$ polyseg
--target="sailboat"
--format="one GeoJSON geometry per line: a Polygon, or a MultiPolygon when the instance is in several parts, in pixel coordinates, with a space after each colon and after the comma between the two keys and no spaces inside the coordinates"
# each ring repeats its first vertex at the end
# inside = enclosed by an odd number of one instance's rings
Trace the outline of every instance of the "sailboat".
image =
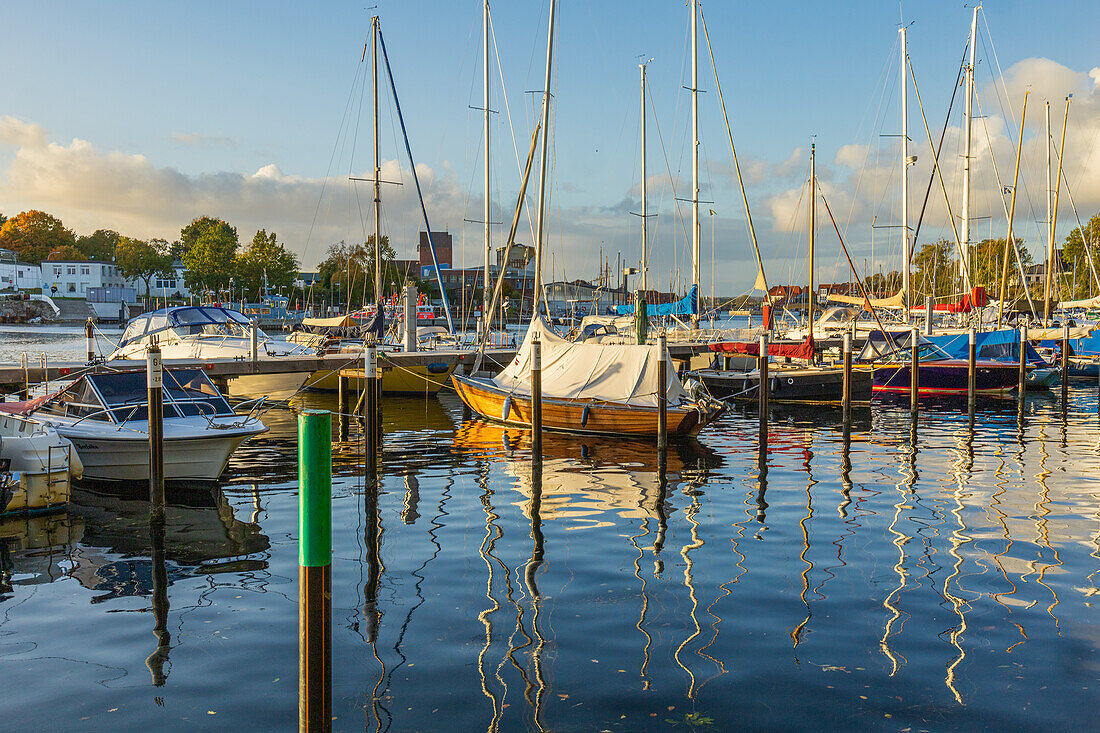
{"type": "MultiPolygon", "coordinates": [[[[814,336],[814,307],[815,295],[814,280],[816,205],[816,146],[812,143],[810,148],[809,249],[809,317],[806,338],[802,343],[777,343],[768,345],[768,356],[787,357],[789,362],[775,365],[771,372],[768,385],[769,400],[779,402],[825,402],[840,401],[843,397],[844,377],[842,368],[816,364],[814,336]],[[789,357],[805,361],[806,365],[790,364],[789,357]]],[[[691,371],[689,375],[701,382],[711,395],[724,399],[757,399],[760,386],[760,374],[758,369],[720,369],[716,367],[691,371]]],[[[868,370],[856,369],[851,371],[851,396],[855,401],[868,401],[871,394],[871,375],[868,370]]],[[[718,355],[728,354],[759,355],[759,344],[737,342],[712,343],[709,348],[718,355]]]]}
{"type": "MultiPolygon", "coordinates": [[[[603,434],[645,437],[657,435],[661,393],[665,394],[668,434],[674,436],[693,435],[724,410],[722,404],[697,390],[697,396],[689,395],[680,381],[667,353],[658,346],[575,343],[557,336],[538,312],[543,296],[542,275],[548,132],[555,11],[555,0],[551,0],[541,121],[535,135],[541,132],[541,165],[535,243],[535,289],[534,316],[515,359],[493,379],[453,374],[451,378],[459,397],[474,412],[487,420],[527,428],[531,423],[533,345],[537,341],[541,352],[542,424],[548,430],[587,434],[603,434]],[[659,384],[660,361],[665,360],[666,384],[659,384]]],[[[506,250],[511,248],[537,140],[534,136],[506,250]]],[[[496,291],[488,312],[495,306],[496,291]]]]}

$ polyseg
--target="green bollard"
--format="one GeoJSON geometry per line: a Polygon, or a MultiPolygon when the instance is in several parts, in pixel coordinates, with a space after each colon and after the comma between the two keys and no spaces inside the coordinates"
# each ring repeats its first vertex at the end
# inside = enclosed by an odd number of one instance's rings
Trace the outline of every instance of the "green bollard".
{"type": "Polygon", "coordinates": [[[299,701],[299,732],[331,731],[332,710],[331,703],[331,427],[329,411],[308,410],[299,415],[299,701]]]}

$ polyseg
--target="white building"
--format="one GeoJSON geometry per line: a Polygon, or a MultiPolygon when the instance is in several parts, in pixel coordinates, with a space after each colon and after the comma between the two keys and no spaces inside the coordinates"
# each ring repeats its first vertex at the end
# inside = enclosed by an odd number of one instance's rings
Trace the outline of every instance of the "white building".
{"type": "Polygon", "coordinates": [[[181,260],[176,259],[173,264],[173,275],[168,277],[156,276],[150,280],[150,293],[146,293],[145,281],[138,279],[133,284],[139,296],[149,295],[154,298],[165,299],[177,297],[188,299],[191,293],[185,282],[185,268],[181,260]]]}
{"type": "Polygon", "coordinates": [[[114,262],[49,260],[41,263],[40,270],[42,292],[53,297],[70,298],[84,298],[89,287],[123,287],[130,284],[119,274],[114,262]]]}
{"type": "Polygon", "coordinates": [[[41,284],[39,267],[18,261],[16,252],[0,248],[0,291],[9,290],[16,291],[39,288],[41,284]]]}

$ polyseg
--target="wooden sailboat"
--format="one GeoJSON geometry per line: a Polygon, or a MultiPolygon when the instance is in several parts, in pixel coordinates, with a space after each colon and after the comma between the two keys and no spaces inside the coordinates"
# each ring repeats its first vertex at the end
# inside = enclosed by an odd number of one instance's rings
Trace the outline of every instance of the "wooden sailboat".
{"type": "MultiPolygon", "coordinates": [[[[542,424],[544,429],[564,432],[649,437],[657,434],[660,399],[665,399],[668,435],[692,435],[723,411],[722,404],[704,395],[692,399],[682,387],[666,351],[657,346],[575,343],[558,337],[537,313],[542,299],[542,266],[548,135],[555,1],[551,0],[541,127],[542,142],[540,179],[535,242],[535,315],[516,358],[494,379],[455,375],[451,379],[459,396],[470,410],[491,421],[522,427],[531,425],[531,371],[533,364],[533,343],[538,342],[541,356],[542,424]],[[665,384],[659,384],[660,362],[665,361],[665,384]]],[[[532,146],[507,247],[512,246],[526,182],[535,151],[532,146]]]]}

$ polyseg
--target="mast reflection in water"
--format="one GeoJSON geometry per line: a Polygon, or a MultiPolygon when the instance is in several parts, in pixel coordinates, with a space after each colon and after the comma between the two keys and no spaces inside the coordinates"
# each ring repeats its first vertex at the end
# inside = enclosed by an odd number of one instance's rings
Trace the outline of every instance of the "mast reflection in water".
{"type": "MultiPolygon", "coordinates": [[[[1073,388],[1065,422],[1058,402],[1029,395],[1021,413],[1013,400],[981,401],[971,421],[964,404],[928,402],[914,418],[906,404],[855,409],[846,430],[839,409],[771,406],[763,471],[756,413],[736,408],[692,441],[672,444],[663,461],[648,443],[545,434],[542,466],[531,466],[529,433],[466,419],[456,398],[384,400],[381,475],[364,475],[362,429],[355,419],[334,447],[333,704],[336,730],[714,730],[807,727],[967,730],[982,726],[1089,728],[1100,699],[1096,598],[1100,563],[1100,491],[1092,480],[1100,466],[1095,390],[1073,388]]],[[[264,418],[273,428],[235,456],[219,488],[171,494],[164,534],[150,533],[144,486],[130,493],[83,486],[66,515],[0,520],[0,671],[6,683],[0,714],[11,727],[283,729],[292,726],[297,707],[297,512],[294,414],[278,408],[264,418]]],[[[335,409],[336,396],[311,395],[295,405],[335,409]]]]}

